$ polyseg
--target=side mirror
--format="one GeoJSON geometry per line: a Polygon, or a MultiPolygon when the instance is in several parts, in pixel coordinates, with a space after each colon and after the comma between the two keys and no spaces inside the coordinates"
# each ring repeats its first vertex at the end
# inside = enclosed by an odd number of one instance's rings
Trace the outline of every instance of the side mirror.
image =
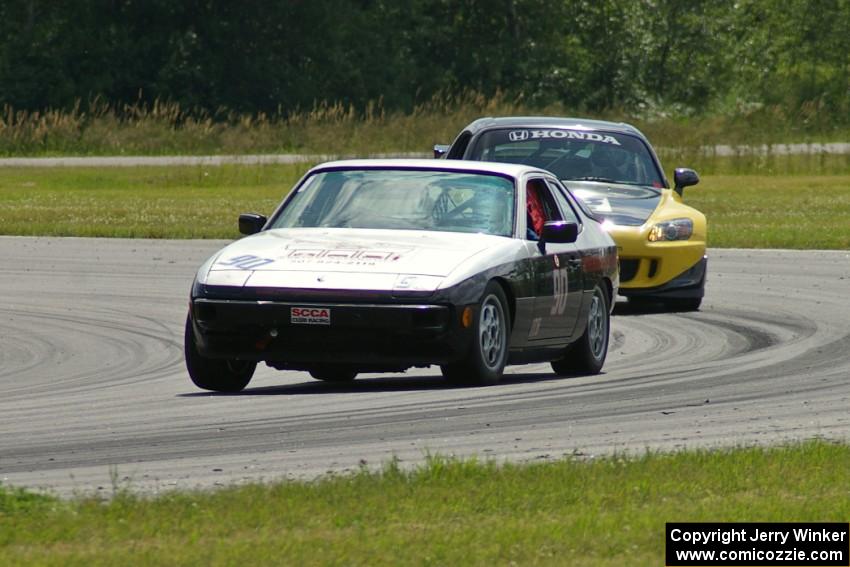
{"type": "Polygon", "coordinates": [[[245,213],[239,215],[238,224],[240,233],[246,235],[254,234],[260,232],[267,221],[267,217],[254,213],[245,213]]]}
{"type": "Polygon", "coordinates": [[[439,159],[445,156],[448,152],[451,146],[443,144],[434,144],[433,149],[434,159],[439,159]]]}
{"type": "Polygon", "coordinates": [[[579,232],[579,226],[576,222],[558,221],[549,221],[544,224],[542,232],[541,242],[565,244],[576,242],[579,232]]]}
{"type": "Polygon", "coordinates": [[[696,171],[688,168],[676,168],[674,172],[674,190],[681,196],[685,187],[692,186],[699,183],[699,177],[696,171]]]}

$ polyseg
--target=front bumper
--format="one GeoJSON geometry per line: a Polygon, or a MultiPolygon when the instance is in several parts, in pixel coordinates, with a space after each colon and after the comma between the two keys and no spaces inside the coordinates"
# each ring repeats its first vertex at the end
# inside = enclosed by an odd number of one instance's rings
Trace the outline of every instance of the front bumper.
{"type": "MultiPolygon", "coordinates": [[[[620,286],[619,294],[628,297],[644,297],[649,296],[658,298],[681,299],[699,298],[703,297],[707,271],[707,256],[703,256],[698,262],[671,280],[659,286],[643,288],[626,287],[620,286]]],[[[621,279],[623,269],[621,259],[621,279]]]]}
{"type": "Polygon", "coordinates": [[[195,298],[191,305],[196,345],[201,354],[208,357],[264,361],[273,367],[303,370],[321,364],[340,364],[356,366],[361,371],[402,370],[409,367],[451,363],[463,358],[468,351],[472,337],[472,330],[463,328],[459,320],[459,310],[450,305],[410,304],[309,303],[303,302],[211,299],[195,298]],[[328,308],[330,324],[304,324],[292,322],[292,308],[328,308]]]}
{"type": "Polygon", "coordinates": [[[614,226],[609,229],[609,233],[616,242],[620,264],[620,295],[627,295],[630,290],[652,289],[665,287],[701,261],[706,256],[706,244],[703,234],[695,234],[689,240],[652,242],[648,241],[648,234],[652,223],[648,222],[641,226],[614,226]]]}

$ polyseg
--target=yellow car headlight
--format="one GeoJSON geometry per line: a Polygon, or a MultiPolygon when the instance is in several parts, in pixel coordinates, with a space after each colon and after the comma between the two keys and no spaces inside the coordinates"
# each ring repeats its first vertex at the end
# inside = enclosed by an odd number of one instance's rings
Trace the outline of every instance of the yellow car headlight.
{"type": "Polygon", "coordinates": [[[680,218],[658,223],[653,226],[649,233],[648,238],[651,242],[686,240],[690,238],[693,233],[693,220],[685,218],[680,218]]]}

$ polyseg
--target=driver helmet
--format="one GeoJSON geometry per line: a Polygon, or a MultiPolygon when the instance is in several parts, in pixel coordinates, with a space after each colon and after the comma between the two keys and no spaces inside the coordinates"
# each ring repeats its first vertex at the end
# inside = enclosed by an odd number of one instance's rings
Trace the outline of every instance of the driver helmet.
{"type": "Polygon", "coordinates": [[[590,156],[591,163],[598,168],[609,169],[613,168],[620,169],[626,164],[628,157],[628,152],[621,148],[608,144],[600,143],[594,145],[593,150],[590,156]]]}

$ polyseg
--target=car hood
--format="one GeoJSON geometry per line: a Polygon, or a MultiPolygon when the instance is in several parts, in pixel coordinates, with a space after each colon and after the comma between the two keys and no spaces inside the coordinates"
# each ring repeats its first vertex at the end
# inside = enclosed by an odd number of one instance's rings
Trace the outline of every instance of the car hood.
{"type": "Polygon", "coordinates": [[[565,180],[565,184],[577,198],[586,203],[600,221],[607,220],[617,225],[632,226],[639,226],[645,223],[659,205],[662,193],[660,189],[647,186],[642,186],[612,183],[588,182],[565,180]]]}
{"type": "Polygon", "coordinates": [[[415,287],[419,289],[436,289],[440,281],[468,259],[506,239],[501,237],[478,234],[390,230],[317,228],[270,229],[237,241],[224,248],[211,261],[205,279],[206,284],[254,287],[288,287],[326,289],[392,289],[398,287],[398,277],[404,275],[424,276],[415,287]]]}

